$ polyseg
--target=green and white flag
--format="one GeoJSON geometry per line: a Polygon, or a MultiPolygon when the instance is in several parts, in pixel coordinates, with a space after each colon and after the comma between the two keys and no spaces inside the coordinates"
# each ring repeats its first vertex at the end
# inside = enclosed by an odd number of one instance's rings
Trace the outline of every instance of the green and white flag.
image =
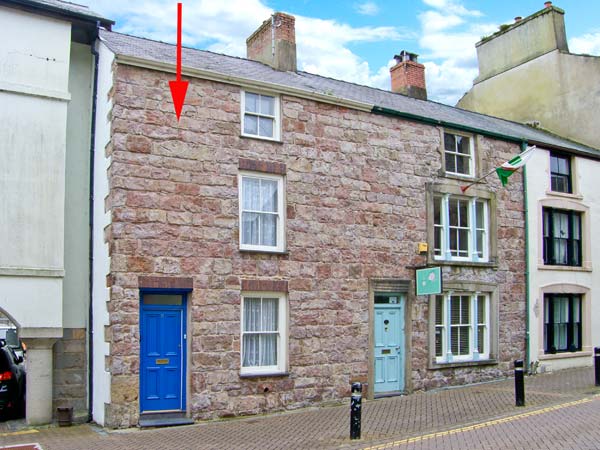
{"type": "Polygon", "coordinates": [[[528,147],[525,151],[514,157],[510,160],[504,163],[499,167],[495,169],[501,181],[503,186],[507,186],[506,185],[508,181],[508,177],[513,174],[516,170],[525,165],[528,160],[531,156],[536,148],[536,146],[528,147]]]}

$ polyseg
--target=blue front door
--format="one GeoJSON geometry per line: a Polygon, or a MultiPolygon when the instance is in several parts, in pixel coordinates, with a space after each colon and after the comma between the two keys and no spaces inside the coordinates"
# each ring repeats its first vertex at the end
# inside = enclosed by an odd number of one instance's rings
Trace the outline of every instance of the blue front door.
{"type": "Polygon", "coordinates": [[[185,410],[185,384],[184,379],[185,369],[185,294],[141,294],[141,314],[140,337],[141,341],[140,382],[140,412],[185,410]]]}
{"type": "Polygon", "coordinates": [[[404,310],[405,304],[403,294],[375,294],[374,341],[375,345],[374,354],[375,367],[374,374],[374,393],[395,392],[404,391],[404,310]]]}

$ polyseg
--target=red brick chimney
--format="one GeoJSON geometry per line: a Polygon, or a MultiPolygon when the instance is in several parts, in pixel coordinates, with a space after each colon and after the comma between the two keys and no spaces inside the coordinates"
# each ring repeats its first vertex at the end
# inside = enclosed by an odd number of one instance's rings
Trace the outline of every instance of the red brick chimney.
{"type": "Polygon", "coordinates": [[[425,66],[417,61],[418,55],[403,50],[399,55],[395,55],[396,65],[390,69],[391,79],[391,88],[392,92],[400,93],[407,96],[423,100],[427,100],[427,94],[425,80],[425,66]]]}
{"type": "Polygon", "coordinates": [[[281,12],[275,12],[269,19],[265,20],[259,28],[246,40],[247,46],[247,58],[267,64],[278,70],[285,71],[297,71],[296,56],[295,27],[295,17],[281,12]]]}

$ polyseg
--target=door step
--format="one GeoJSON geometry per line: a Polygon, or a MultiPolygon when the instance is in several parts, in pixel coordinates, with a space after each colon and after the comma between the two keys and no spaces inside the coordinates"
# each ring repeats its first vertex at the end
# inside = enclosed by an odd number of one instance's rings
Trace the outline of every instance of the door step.
{"type": "Polygon", "coordinates": [[[187,417],[184,412],[167,412],[163,413],[142,413],[139,418],[138,425],[140,428],[163,427],[172,426],[189,425],[194,423],[194,420],[187,417]]]}

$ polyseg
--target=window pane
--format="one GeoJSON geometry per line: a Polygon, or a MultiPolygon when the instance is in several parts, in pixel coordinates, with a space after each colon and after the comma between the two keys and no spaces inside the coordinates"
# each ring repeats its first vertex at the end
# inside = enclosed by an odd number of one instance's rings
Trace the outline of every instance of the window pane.
{"type": "Polygon", "coordinates": [[[275,98],[271,96],[261,95],[260,98],[260,113],[264,115],[267,115],[274,116],[274,108],[275,98]]]}
{"type": "Polygon", "coordinates": [[[459,208],[459,226],[464,227],[469,227],[468,202],[464,201],[460,201],[458,202],[459,208]]]}
{"type": "Polygon", "coordinates": [[[277,365],[277,334],[261,334],[260,337],[260,355],[261,353],[260,364],[262,366],[272,366],[277,365]]]}
{"type": "Polygon", "coordinates": [[[260,365],[259,352],[260,334],[243,334],[243,346],[242,350],[243,356],[243,361],[242,363],[244,367],[252,367],[260,365]]]}
{"type": "Polygon", "coordinates": [[[257,245],[259,244],[259,213],[252,213],[242,212],[242,244],[257,245]]]}
{"type": "Polygon", "coordinates": [[[477,231],[476,234],[476,247],[477,245],[476,252],[478,256],[478,257],[482,258],[483,256],[484,235],[484,231],[477,231]]]}
{"type": "Polygon", "coordinates": [[[260,186],[261,180],[255,178],[243,177],[242,180],[242,195],[243,193],[242,206],[243,210],[260,211],[260,186]]]}
{"type": "Polygon", "coordinates": [[[445,170],[448,172],[456,173],[457,172],[456,165],[456,155],[448,153],[446,153],[445,158],[445,170]]]}
{"type": "Polygon", "coordinates": [[[558,158],[558,168],[557,172],[563,175],[568,175],[569,173],[569,163],[567,158],[558,158]]]}
{"type": "Polygon", "coordinates": [[[457,150],[458,152],[466,155],[470,155],[470,142],[469,138],[460,136],[456,136],[457,146],[457,150]]]}
{"type": "Polygon", "coordinates": [[[251,331],[260,331],[261,323],[261,298],[244,298],[244,319],[243,321],[244,331],[248,332],[251,331]]]}
{"type": "Polygon", "coordinates": [[[273,180],[265,180],[261,180],[260,191],[261,202],[260,211],[269,212],[277,212],[277,194],[278,182],[273,180]]]}
{"type": "Polygon", "coordinates": [[[448,200],[449,216],[449,225],[452,226],[458,226],[459,224],[459,201],[452,198],[448,200]]]}
{"type": "Polygon", "coordinates": [[[555,156],[551,155],[550,160],[551,172],[555,172],[554,173],[558,172],[558,158],[555,156]]]}
{"type": "Polygon", "coordinates": [[[486,322],[486,297],[484,296],[478,296],[477,299],[477,313],[478,323],[481,324],[485,324],[486,322]]]}
{"type": "Polygon", "coordinates": [[[245,113],[244,120],[244,133],[247,134],[257,135],[258,133],[258,117],[246,114],[245,113]]]}
{"type": "Polygon", "coordinates": [[[260,214],[261,221],[260,234],[261,234],[260,245],[271,246],[277,246],[277,216],[273,214],[260,214]]]}
{"type": "Polygon", "coordinates": [[[273,137],[274,119],[262,117],[260,117],[259,120],[259,136],[273,137]]]}
{"type": "Polygon", "coordinates": [[[449,151],[454,152],[456,148],[456,143],[455,136],[451,134],[445,133],[444,136],[444,147],[446,151],[449,151]]]}
{"type": "Polygon", "coordinates": [[[458,231],[459,240],[458,245],[458,252],[460,256],[468,256],[469,235],[469,231],[467,230],[461,230],[463,229],[459,230],[458,231]]]}
{"type": "Polygon", "coordinates": [[[262,300],[262,326],[261,331],[278,331],[278,308],[279,300],[276,298],[266,298],[262,300]]]}
{"type": "Polygon", "coordinates": [[[575,239],[579,240],[580,238],[580,215],[577,213],[573,213],[572,220],[572,238],[575,239]]]}
{"type": "Polygon", "coordinates": [[[443,296],[438,295],[437,297],[436,295],[435,306],[435,324],[438,325],[442,325],[443,323],[443,296]]]}
{"type": "Polygon", "coordinates": [[[439,256],[443,255],[442,254],[442,236],[443,228],[440,226],[435,226],[434,231],[434,255],[439,256]]]}
{"type": "Polygon", "coordinates": [[[457,156],[457,166],[456,171],[457,173],[466,174],[470,174],[470,159],[469,157],[457,156]]]}
{"type": "Polygon", "coordinates": [[[246,92],[245,95],[245,111],[250,112],[258,113],[259,112],[258,107],[258,95],[253,93],[246,92]]]}
{"type": "Polygon", "coordinates": [[[477,351],[480,353],[487,353],[486,349],[485,348],[485,339],[486,327],[482,325],[478,325],[477,346],[477,351]]]}
{"type": "Polygon", "coordinates": [[[440,197],[435,197],[434,200],[434,224],[437,225],[441,225],[441,206],[442,198],[440,197]]]}
{"type": "Polygon", "coordinates": [[[476,201],[476,227],[481,229],[484,228],[485,223],[484,220],[484,203],[480,201],[476,201]]]}

